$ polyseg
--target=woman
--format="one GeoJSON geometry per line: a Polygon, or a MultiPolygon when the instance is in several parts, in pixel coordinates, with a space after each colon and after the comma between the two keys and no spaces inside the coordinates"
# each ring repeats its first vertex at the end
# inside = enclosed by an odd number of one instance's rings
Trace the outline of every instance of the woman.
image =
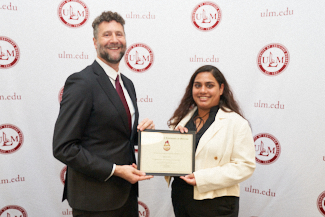
{"type": "MultiPolygon", "coordinates": [[[[172,201],[175,214],[176,217],[195,217],[199,216],[210,217],[222,216],[233,217],[238,216],[239,204],[239,183],[250,177],[255,169],[255,153],[253,137],[248,122],[244,119],[239,107],[235,100],[228,84],[222,73],[215,66],[207,65],[199,68],[192,76],[189,84],[179,106],[172,117],[168,122],[168,126],[185,134],[189,130],[194,130],[196,134],[195,172],[185,176],[175,177],[172,186],[172,201]]],[[[166,177],[169,184],[171,177],[166,177]]]]}

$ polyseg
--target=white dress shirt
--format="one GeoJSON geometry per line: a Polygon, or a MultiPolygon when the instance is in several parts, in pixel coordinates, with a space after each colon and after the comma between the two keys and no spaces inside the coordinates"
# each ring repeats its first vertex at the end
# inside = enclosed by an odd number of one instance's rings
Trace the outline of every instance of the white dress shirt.
{"type": "MultiPolygon", "coordinates": [[[[135,110],[132,102],[128,92],[125,87],[121,78],[121,72],[119,71],[117,72],[111,67],[105,63],[97,57],[96,56],[96,60],[103,69],[110,79],[111,82],[114,87],[115,88],[116,88],[115,83],[117,76],[120,76],[119,79],[120,77],[119,81],[123,90],[124,95],[128,105],[130,111],[132,123],[132,128],[135,118],[135,110]]],[[[114,164],[113,167],[112,172],[109,177],[104,181],[106,181],[114,174],[116,166],[116,164],[114,164]]]]}

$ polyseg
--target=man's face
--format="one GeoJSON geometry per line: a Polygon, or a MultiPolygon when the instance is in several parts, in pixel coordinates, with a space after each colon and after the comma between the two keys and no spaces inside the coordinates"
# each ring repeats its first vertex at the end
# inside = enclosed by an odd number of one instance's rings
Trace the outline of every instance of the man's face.
{"type": "Polygon", "coordinates": [[[124,54],[126,50],[126,43],[124,31],[123,26],[119,23],[113,20],[114,21],[107,22],[105,21],[99,24],[98,29],[98,35],[96,40],[94,37],[94,44],[97,51],[97,56],[102,59],[108,63],[114,64],[118,64],[124,55],[124,54]]]}

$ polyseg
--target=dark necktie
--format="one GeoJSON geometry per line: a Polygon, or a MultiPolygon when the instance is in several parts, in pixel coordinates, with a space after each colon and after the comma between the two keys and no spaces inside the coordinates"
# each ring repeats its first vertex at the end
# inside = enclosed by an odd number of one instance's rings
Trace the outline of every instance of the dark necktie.
{"type": "Polygon", "coordinates": [[[123,90],[119,81],[119,75],[117,75],[115,82],[116,90],[123,104],[127,114],[128,119],[128,123],[130,131],[131,131],[131,125],[132,127],[131,120],[131,116],[130,112],[125,96],[123,92],[123,90]]]}

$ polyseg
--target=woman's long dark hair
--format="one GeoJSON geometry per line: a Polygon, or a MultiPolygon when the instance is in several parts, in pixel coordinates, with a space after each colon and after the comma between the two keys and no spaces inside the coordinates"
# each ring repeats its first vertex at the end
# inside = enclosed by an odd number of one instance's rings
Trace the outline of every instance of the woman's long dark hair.
{"type": "Polygon", "coordinates": [[[232,111],[235,112],[243,117],[242,113],[238,104],[235,100],[232,92],[225,78],[218,68],[214,66],[210,65],[206,65],[197,69],[194,74],[193,74],[187,87],[184,95],[179,106],[174,113],[167,123],[169,127],[170,126],[176,126],[187,114],[196,104],[193,98],[192,94],[193,84],[196,77],[199,73],[204,72],[210,72],[214,77],[217,81],[219,85],[224,84],[224,88],[223,93],[220,98],[219,104],[219,108],[226,112],[232,111]]]}

